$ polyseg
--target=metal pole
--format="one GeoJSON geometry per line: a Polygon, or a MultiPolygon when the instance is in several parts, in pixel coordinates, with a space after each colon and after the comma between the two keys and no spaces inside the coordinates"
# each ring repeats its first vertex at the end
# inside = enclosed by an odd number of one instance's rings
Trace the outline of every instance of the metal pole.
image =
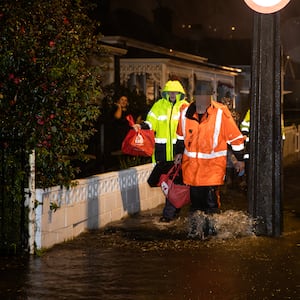
{"type": "Polygon", "coordinates": [[[281,57],[280,34],[280,17],[279,12],[272,14],[262,14],[254,12],[254,19],[253,45],[252,60],[250,122],[250,158],[248,190],[249,210],[250,214],[257,220],[256,227],[256,231],[257,235],[278,236],[282,233],[282,145],[281,122],[281,57]]]}

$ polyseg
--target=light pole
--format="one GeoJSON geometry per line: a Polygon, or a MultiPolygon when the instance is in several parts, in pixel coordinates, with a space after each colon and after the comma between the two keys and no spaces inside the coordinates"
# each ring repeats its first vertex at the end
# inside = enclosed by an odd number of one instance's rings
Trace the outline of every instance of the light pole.
{"type": "Polygon", "coordinates": [[[281,119],[281,103],[282,91],[281,68],[280,23],[280,16],[278,10],[282,9],[291,0],[244,0],[249,7],[254,10],[253,40],[252,57],[251,85],[250,126],[250,154],[248,186],[249,213],[257,220],[256,227],[256,231],[257,235],[278,236],[282,233],[282,144],[281,119]]]}

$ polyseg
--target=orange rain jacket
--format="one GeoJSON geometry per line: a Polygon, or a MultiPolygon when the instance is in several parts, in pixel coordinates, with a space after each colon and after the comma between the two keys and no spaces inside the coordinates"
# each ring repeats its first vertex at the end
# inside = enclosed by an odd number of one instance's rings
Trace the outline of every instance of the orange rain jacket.
{"type": "Polygon", "coordinates": [[[177,139],[184,142],[184,150],[182,160],[182,170],[184,183],[193,186],[212,186],[224,184],[224,180],[226,171],[226,166],[227,144],[231,145],[233,151],[242,151],[244,148],[244,137],[235,122],[228,108],[224,105],[215,101],[211,101],[211,105],[208,107],[207,111],[203,116],[201,122],[197,113],[195,103],[189,105],[182,108],[177,130],[177,139]]]}

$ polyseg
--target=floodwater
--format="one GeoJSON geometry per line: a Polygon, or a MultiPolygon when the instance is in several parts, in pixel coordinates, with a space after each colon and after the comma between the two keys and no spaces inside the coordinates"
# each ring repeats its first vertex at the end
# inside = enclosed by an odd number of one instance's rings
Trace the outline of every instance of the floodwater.
{"type": "Polygon", "coordinates": [[[113,300],[179,300],[218,299],[222,300],[249,299],[300,299],[300,206],[299,165],[289,169],[291,176],[286,176],[284,215],[284,232],[280,238],[260,237],[253,233],[253,222],[246,212],[247,204],[245,194],[237,189],[226,190],[222,198],[223,212],[219,215],[213,216],[217,234],[205,240],[188,238],[189,223],[187,210],[183,209],[180,218],[172,224],[164,225],[158,223],[161,207],[111,224],[103,229],[82,234],[74,240],[55,246],[39,257],[23,258],[0,258],[0,299],[90,299],[113,300]]]}

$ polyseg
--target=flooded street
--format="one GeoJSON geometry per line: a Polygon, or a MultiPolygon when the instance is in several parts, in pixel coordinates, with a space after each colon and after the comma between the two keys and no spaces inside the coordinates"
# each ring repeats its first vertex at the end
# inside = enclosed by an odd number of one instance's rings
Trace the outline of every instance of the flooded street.
{"type": "Polygon", "coordinates": [[[277,245],[272,244],[272,254],[268,253],[272,242],[267,240],[247,239],[228,243],[221,243],[214,245],[202,245],[193,250],[153,250],[107,249],[87,249],[83,251],[72,247],[57,250],[42,259],[34,260],[29,264],[30,272],[24,283],[22,288],[27,290],[23,299],[296,299],[300,297],[300,266],[296,256],[297,252],[292,250],[287,239],[283,244],[278,241],[277,245]]]}
{"type": "Polygon", "coordinates": [[[0,258],[0,299],[70,299],[135,300],[146,299],[179,300],[218,299],[222,300],[245,299],[300,299],[300,211],[299,162],[298,165],[288,169],[285,186],[284,221],[284,232],[280,238],[258,237],[251,231],[251,221],[246,214],[247,206],[245,194],[237,190],[228,190],[223,196],[223,212],[214,220],[218,231],[216,235],[206,240],[189,239],[187,235],[188,231],[187,210],[183,210],[180,217],[175,223],[164,225],[158,224],[161,208],[145,212],[127,219],[113,223],[103,229],[83,234],[74,240],[54,247],[40,257],[24,258],[0,258]]]}

